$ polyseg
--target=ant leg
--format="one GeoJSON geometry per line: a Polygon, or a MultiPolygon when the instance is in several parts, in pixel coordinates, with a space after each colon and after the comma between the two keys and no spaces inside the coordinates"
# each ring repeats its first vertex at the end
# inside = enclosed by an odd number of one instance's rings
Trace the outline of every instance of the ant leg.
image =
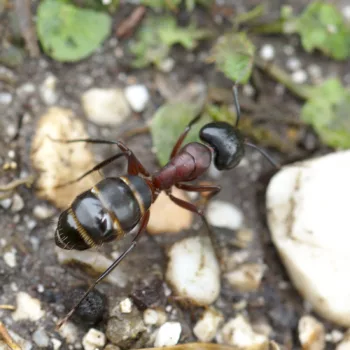
{"type": "Polygon", "coordinates": [[[213,231],[204,214],[203,210],[202,210],[198,208],[193,204],[178,198],[174,196],[170,193],[166,193],[172,201],[179,206],[190,211],[199,215],[204,223],[208,231],[210,240],[216,256],[219,262],[221,262],[221,259],[217,242],[215,237],[215,233],[213,231]]]}
{"type": "Polygon", "coordinates": [[[205,199],[202,202],[204,206],[212,197],[213,197],[220,192],[221,188],[221,186],[217,185],[195,185],[179,183],[174,186],[176,187],[183,190],[191,192],[200,192],[198,193],[205,192],[209,192],[205,199]]]}
{"type": "Polygon", "coordinates": [[[129,247],[109,266],[97,279],[87,290],[81,298],[65,317],[58,322],[56,328],[58,330],[73,314],[78,308],[88,295],[95,287],[98,283],[102,280],[115,269],[124,258],[133,250],[137,243],[143,232],[146,228],[149,220],[150,214],[148,210],[141,220],[140,227],[136,235],[132,241],[129,247]]]}
{"type": "Polygon", "coordinates": [[[126,156],[126,154],[124,153],[119,153],[115,155],[107,159],[106,159],[95,166],[91,169],[87,171],[77,178],[55,186],[55,188],[60,188],[77,182],[95,171],[97,171],[109,164],[113,161],[121,157],[122,156],[126,156]]]}
{"type": "Polygon", "coordinates": [[[200,119],[201,115],[199,114],[191,121],[189,123],[186,127],[182,134],[179,137],[177,141],[174,146],[170,156],[170,159],[174,157],[176,155],[180,148],[185,138],[193,125],[200,119]]]}
{"type": "Polygon", "coordinates": [[[114,141],[98,139],[89,139],[91,138],[77,139],[66,140],[58,139],[54,139],[49,136],[52,141],[64,143],[72,143],[83,142],[97,144],[110,144],[117,145],[121,151],[125,153],[128,161],[128,174],[132,175],[136,175],[141,174],[148,177],[150,174],[144,167],[138,159],[130,149],[123,143],[119,141],[114,141]]]}

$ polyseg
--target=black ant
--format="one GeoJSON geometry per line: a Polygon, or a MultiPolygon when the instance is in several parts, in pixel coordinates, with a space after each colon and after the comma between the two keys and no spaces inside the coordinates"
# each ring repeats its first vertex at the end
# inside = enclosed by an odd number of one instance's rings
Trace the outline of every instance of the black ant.
{"type": "Polygon", "coordinates": [[[67,321],[94,287],[113,270],[136,245],[142,233],[146,229],[150,214],[150,206],[157,198],[160,192],[164,191],[174,203],[199,215],[212,235],[211,230],[202,210],[195,205],[173,196],[170,189],[174,186],[185,191],[208,193],[207,200],[212,197],[220,191],[221,186],[187,184],[187,182],[195,180],[207,171],[211,164],[213,156],[216,168],[220,170],[228,170],[237,166],[244,155],[244,145],[253,147],[261,152],[274,166],[279,167],[264,151],[244,140],[238,128],[240,116],[240,110],[236,85],[233,88],[237,119],[235,127],[225,122],[212,122],[203,126],[200,131],[200,139],[207,144],[192,142],[181,148],[184,140],[191,128],[199,119],[200,115],[194,118],[187,126],[176,142],[171,153],[169,162],[154,174],[149,173],[130,149],[121,142],[95,139],[81,139],[61,141],[66,143],[79,142],[85,142],[99,144],[116,144],[122,152],[115,155],[103,161],[76,179],[61,185],[71,184],[80,180],[89,174],[102,168],[113,161],[123,156],[128,160],[127,176],[105,178],[89,190],[77,196],[69,208],[61,213],[55,235],[56,245],[64,249],[86,250],[104,243],[123,238],[127,233],[140,224],[137,232],[129,247],[112,263],[88,289],[78,302],[65,317],[58,324],[58,328],[67,321]]]}

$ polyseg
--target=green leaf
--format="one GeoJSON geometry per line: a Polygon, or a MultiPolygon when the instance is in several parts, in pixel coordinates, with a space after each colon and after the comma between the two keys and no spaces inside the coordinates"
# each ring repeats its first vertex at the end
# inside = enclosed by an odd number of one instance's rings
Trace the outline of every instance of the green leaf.
{"type": "Polygon", "coordinates": [[[350,148],[350,120],[349,116],[350,104],[350,91],[344,88],[337,79],[329,79],[320,86],[314,88],[310,99],[304,106],[301,113],[301,118],[306,122],[312,125],[324,143],[332,147],[341,148],[350,148]]]}
{"type": "Polygon", "coordinates": [[[306,51],[310,52],[316,49],[318,49],[327,55],[336,59],[343,60],[350,56],[350,29],[347,27],[341,14],[332,4],[328,4],[321,1],[315,1],[308,6],[299,18],[297,22],[297,30],[301,36],[302,45],[306,51]]]}
{"type": "Polygon", "coordinates": [[[190,50],[195,48],[198,43],[198,40],[205,38],[209,35],[208,31],[197,29],[194,24],[191,24],[187,27],[178,27],[176,21],[172,16],[153,16],[146,19],[137,33],[136,40],[130,44],[130,52],[135,55],[135,59],[133,62],[133,67],[142,68],[152,64],[160,67],[163,61],[168,57],[171,47],[176,44],[179,44],[190,50]]]}
{"type": "Polygon", "coordinates": [[[229,33],[220,37],[213,48],[212,55],[213,60],[215,60],[217,69],[221,71],[230,79],[239,83],[245,83],[249,80],[253,66],[255,47],[247,37],[245,33],[229,33]]]}
{"type": "MultiPolygon", "coordinates": [[[[155,148],[157,157],[161,166],[163,166],[168,162],[173,147],[177,140],[188,124],[198,113],[198,106],[193,104],[175,103],[168,103],[159,108],[155,114],[150,125],[153,144],[155,148]]],[[[203,116],[191,129],[191,130],[185,139],[183,145],[184,145],[190,142],[200,142],[199,137],[198,137],[200,128],[211,120],[208,116],[203,116]]]]}
{"type": "Polygon", "coordinates": [[[79,8],[64,2],[51,0],[43,0],[38,7],[37,20],[37,30],[39,39],[46,54],[59,61],[68,62],[72,62],[80,60],[89,56],[99,47],[109,34],[111,29],[111,18],[106,14],[97,12],[93,10],[79,8]]]}

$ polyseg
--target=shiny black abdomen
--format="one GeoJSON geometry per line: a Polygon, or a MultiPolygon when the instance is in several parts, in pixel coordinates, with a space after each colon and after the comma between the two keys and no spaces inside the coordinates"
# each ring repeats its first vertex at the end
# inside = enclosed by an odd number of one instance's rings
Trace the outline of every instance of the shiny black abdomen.
{"type": "Polygon", "coordinates": [[[100,245],[105,242],[120,238],[136,226],[144,213],[148,210],[152,202],[152,193],[146,181],[141,177],[129,175],[124,177],[116,178],[107,178],[101,181],[91,189],[79,195],[73,202],[70,208],[63,212],[60,216],[56,232],[56,244],[62,248],[82,250],[90,248],[95,245],[100,245]]]}

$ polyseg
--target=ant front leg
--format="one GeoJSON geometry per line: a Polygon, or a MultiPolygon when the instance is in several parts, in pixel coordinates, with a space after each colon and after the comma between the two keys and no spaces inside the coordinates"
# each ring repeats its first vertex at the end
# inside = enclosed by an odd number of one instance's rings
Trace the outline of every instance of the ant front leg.
{"type": "Polygon", "coordinates": [[[97,279],[87,290],[81,298],[69,312],[65,317],[58,322],[56,328],[57,330],[71,317],[88,295],[95,287],[95,286],[115,269],[119,264],[135,247],[139,239],[146,228],[149,221],[150,213],[148,210],[142,218],[140,226],[136,235],[132,241],[129,247],[109,266],[97,279]]]}
{"type": "Polygon", "coordinates": [[[208,231],[209,237],[216,256],[219,262],[221,262],[221,259],[219,250],[217,242],[215,237],[215,233],[213,231],[204,214],[203,210],[202,210],[198,208],[193,204],[189,202],[183,200],[174,196],[170,193],[166,193],[172,201],[179,206],[190,211],[199,215],[204,223],[208,231]]]}
{"type": "Polygon", "coordinates": [[[199,114],[192,120],[190,122],[185,129],[178,139],[174,146],[170,156],[170,159],[174,157],[176,155],[180,148],[184,140],[191,129],[192,126],[200,119],[201,115],[199,114]]]}

